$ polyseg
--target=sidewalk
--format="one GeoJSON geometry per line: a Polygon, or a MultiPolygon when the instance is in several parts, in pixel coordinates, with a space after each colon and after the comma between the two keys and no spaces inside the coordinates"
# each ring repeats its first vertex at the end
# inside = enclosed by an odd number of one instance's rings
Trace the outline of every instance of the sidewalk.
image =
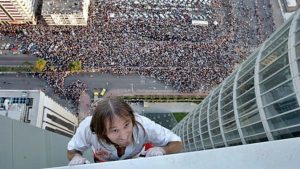
{"type": "Polygon", "coordinates": [[[280,27],[284,22],[284,18],[283,15],[284,15],[282,7],[279,3],[280,0],[270,0],[270,2],[272,9],[273,19],[275,26],[276,29],[280,27]]]}
{"type": "Polygon", "coordinates": [[[181,93],[176,91],[170,90],[135,90],[133,91],[129,89],[112,89],[107,92],[107,96],[126,96],[143,95],[163,95],[186,96],[201,96],[205,97],[210,93],[208,92],[201,92],[185,93],[181,93]]]}

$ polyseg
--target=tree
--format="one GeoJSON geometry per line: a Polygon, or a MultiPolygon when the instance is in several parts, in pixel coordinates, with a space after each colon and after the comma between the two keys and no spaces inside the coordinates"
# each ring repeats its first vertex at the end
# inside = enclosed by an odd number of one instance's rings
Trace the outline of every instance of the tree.
{"type": "Polygon", "coordinates": [[[40,58],[39,57],[35,63],[35,64],[34,68],[36,70],[34,71],[41,72],[45,69],[47,61],[43,60],[45,59],[40,58]]]}
{"type": "Polygon", "coordinates": [[[69,70],[72,71],[81,71],[81,61],[74,61],[70,63],[69,66],[69,70]]]}

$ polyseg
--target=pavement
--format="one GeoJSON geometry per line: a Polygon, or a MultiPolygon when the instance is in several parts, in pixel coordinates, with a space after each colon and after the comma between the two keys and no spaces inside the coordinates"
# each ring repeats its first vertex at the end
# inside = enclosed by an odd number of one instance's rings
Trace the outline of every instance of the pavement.
{"type": "Polygon", "coordinates": [[[276,28],[278,28],[284,23],[284,19],[281,10],[282,12],[281,6],[279,4],[279,0],[269,0],[272,8],[272,12],[273,20],[274,23],[276,28]]]}

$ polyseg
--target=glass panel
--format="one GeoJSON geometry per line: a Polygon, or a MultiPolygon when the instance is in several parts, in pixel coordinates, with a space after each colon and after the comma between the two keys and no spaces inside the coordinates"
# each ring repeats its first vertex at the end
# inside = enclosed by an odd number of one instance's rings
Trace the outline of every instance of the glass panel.
{"type": "MultiPolygon", "coordinates": [[[[262,53],[262,57],[266,56],[267,55],[277,46],[288,38],[289,33],[289,29],[281,35],[278,39],[273,42],[274,43],[269,46],[267,46],[268,44],[268,42],[272,42],[270,41],[267,42],[266,47],[268,48],[264,49],[264,51],[262,53]]],[[[276,34],[275,36],[276,39],[276,35],[278,36],[278,34],[276,34]]]]}
{"type": "Polygon", "coordinates": [[[237,104],[240,105],[249,101],[249,100],[253,100],[251,99],[255,98],[255,92],[253,87],[251,90],[247,91],[248,92],[238,98],[237,100],[237,104]]]}
{"type": "Polygon", "coordinates": [[[276,115],[292,110],[298,108],[299,106],[296,98],[295,95],[289,97],[279,101],[275,103],[264,108],[265,114],[266,112],[266,117],[269,118],[276,115]]]}
{"type": "Polygon", "coordinates": [[[235,139],[240,138],[239,134],[237,130],[235,130],[228,133],[225,133],[225,136],[226,140],[231,140],[235,139]]]}
{"type": "Polygon", "coordinates": [[[202,134],[202,139],[206,139],[210,137],[209,136],[208,132],[202,134]]]}
{"type": "Polygon", "coordinates": [[[206,124],[205,126],[201,127],[201,132],[203,133],[208,131],[208,128],[206,124]]]}
{"type": "Polygon", "coordinates": [[[273,118],[269,120],[268,121],[269,125],[271,130],[282,128],[294,125],[300,124],[300,110],[296,110],[296,111],[286,114],[283,115],[278,117],[273,118]]]}
{"type": "Polygon", "coordinates": [[[207,125],[207,118],[204,118],[206,119],[201,120],[200,125],[201,123],[201,127],[207,125]]]}
{"type": "Polygon", "coordinates": [[[296,53],[296,58],[300,58],[300,44],[299,44],[295,47],[296,53]]]}
{"type": "Polygon", "coordinates": [[[240,121],[241,128],[242,127],[256,122],[261,121],[260,116],[258,111],[254,111],[253,113],[248,114],[244,116],[239,119],[240,121]]]}
{"type": "Polygon", "coordinates": [[[256,60],[256,59],[258,52],[256,53],[248,60],[242,63],[242,68],[239,73],[239,77],[243,76],[245,72],[246,72],[254,67],[256,60]],[[249,63],[250,61],[252,63],[249,63]],[[246,67],[243,66],[246,65],[246,67]],[[248,62],[249,64],[247,65],[248,62]]]}
{"type": "Polygon", "coordinates": [[[212,129],[218,126],[219,126],[219,121],[217,119],[215,120],[214,121],[210,123],[210,128],[212,129]]]}
{"type": "Polygon", "coordinates": [[[223,128],[225,132],[228,131],[232,130],[237,128],[235,121],[236,120],[232,121],[228,123],[223,125],[223,128]]]}
{"type": "Polygon", "coordinates": [[[295,43],[299,42],[300,40],[300,31],[298,31],[295,33],[296,37],[295,43]]]}
{"type": "Polygon", "coordinates": [[[195,143],[197,151],[203,150],[203,146],[201,141],[196,141],[195,143]]]}
{"type": "Polygon", "coordinates": [[[219,127],[212,130],[211,131],[212,136],[219,135],[220,133],[220,128],[219,127]]]}
{"type": "Polygon", "coordinates": [[[220,148],[225,147],[224,143],[217,143],[219,144],[215,144],[215,148],[220,148]]]}
{"type": "Polygon", "coordinates": [[[262,101],[264,106],[265,105],[277,100],[293,93],[294,91],[294,90],[293,86],[292,81],[290,81],[286,83],[265,94],[262,97],[262,101]]]}
{"type": "Polygon", "coordinates": [[[300,60],[298,60],[298,71],[300,74],[300,60]]]}
{"type": "Polygon", "coordinates": [[[240,78],[239,79],[237,82],[238,86],[244,82],[248,80],[254,76],[254,68],[251,69],[253,70],[251,70],[247,73],[245,74],[247,75],[245,75],[240,78]]]}
{"type": "Polygon", "coordinates": [[[218,97],[214,97],[216,98],[212,99],[211,104],[211,106],[216,105],[217,105],[218,101],[218,97]]]}
{"type": "Polygon", "coordinates": [[[275,41],[275,42],[278,41],[282,41],[282,39],[284,39],[288,37],[288,34],[285,34],[289,32],[289,28],[292,21],[293,20],[289,20],[287,24],[282,28],[275,33],[277,34],[273,34],[276,36],[271,37],[271,39],[266,42],[266,46],[267,46],[275,41]],[[283,36],[278,37],[280,38],[277,37],[282,33],[283,33],[283,36]],[[277,38],[279,39],[277,40],[276,40],[277,38]]]}
{"type": "Polygon", "coordinates": [[[286,54],[282,56],[269,66],[260,73],[261,78],[259,79],[263,80],[267,78],[268,77],[273,74],[281,68],[285,66],[289,63],[288,55],[286,52],[286,54]]]}
{"type": "Polygon", "coordinates": [[[238,87],[237,92],[237,97],[241,95],[250,89],[254,86],[254,77],[250,78],[252,79],[248,79],[250,80],[248,81],[244,84],[242,84],[242,85],[238,87]]]}
{"type": "Polygon", "coordinates": [[[217,135],[219,136],[212,137],[214,143],[222,143],[223,141],[222,136],[221,135],[217,135]]]}
{"type": "Polygon", "coordinates": [[[222,112],[225,114],[232,111],[233,109],[233,103],[229,103],[229,104],[222,108],[222,112]]]}
{"type": "Polygon", "coordinates": [[[221,106],[223,106],[232,101],[233,100],[233,96],[232,92],[229,96],[228,94],[227,96],[224,100],[224,97],[221,101],[221,106]]]}
{"type": "Polygon", "coordinates": [[[218,118],[218,115],[216,111],[215,111],[209,115],[209,120],[212,121],[218,118]]]}
{"type": "Polygon", "coordinates": [[[291,78],[290,70],[289,67],[286,67],[286,68],[275,75],[274,75],[270,78],[264,82],[260,85],[261,89],[261,91],[262,93],[281,83],[291,78]]]}
{"type": "Polygon", "coordinates": [[[239,117],[252,111],[256,109],[257,107],[256,101],[255,99],[251,101],[241,107],[240,106],[237,110],[239,115],[239,117]]]}
{"type": "Polygon", "coordinates": [[[211,149],[212,147],[212,145],[210,139],[207,139],[203,140],[203,142],[205,149],[211,149]]]}
{"type": "Polygon", "coordinates": [[[299,18],[296,23],[297,27],[296,25],[296,28],[299,28],[300,26],[299,18]]]}
{"type": "Polygon", "coordinates": [[[275,140],[282,139],[290,138],[295,137],[300,137],[300,126],[296,126],[298,127],[288,128],[290,129],[285,129],[277,131],[271,132],[275,140]]]}
{"type": "Polygon", "coordinates": [[[223,123],[225,123],[234,119],[234,112],[232,112],[222,117],[223,123]]]}
{"type": "Polygon", "coordinates": [[[246,137],[245,140],[247,144],[255,143],[268,141],[268,139],[266,135],[267,134],[259,134],[261,135],[249,136],[251,137],[246,137]]]}
{"type": "Polygon", "coordinates": [[[228,88],[223,90],[222,94],[222,98],[226,97],[228,94],[232,93],[233,87],[232,89],[233,86],[232,85],[228,88]]]}
{"type": "Polygon", "coordinates": [[[229,141],[227,142],[228,146],[233,146],[242,145],[242,143],[240,139],[236,139],[236,140],[229,141]]]}
{"type": "MultiPolygon", "coordinates": [[[[285,42],[278,47],[278,48],[265,58],[261,61],[260,62],[260,70],[261,70],[265,67],[271,64],[281,55],[286,52],[288,48],[288,45],[287,41],[285,42]]],[[[273,48],[270,49],[273,50],[273,48]]],[[[272,51],[267,51],[270,52],[272,51]]]]}
{"type": "Polygon", "coordinates": [[[263,126],[261,122],[260,122],[258,123],[257,123],[253,125],[242,128],[242,132],[245,137],[248,136],[256,134],[265,132],[263,126]]]}

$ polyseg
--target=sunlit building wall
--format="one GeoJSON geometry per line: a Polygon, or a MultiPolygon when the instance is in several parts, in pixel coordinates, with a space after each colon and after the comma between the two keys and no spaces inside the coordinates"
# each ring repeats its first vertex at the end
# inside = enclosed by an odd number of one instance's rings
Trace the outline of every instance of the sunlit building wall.
{"type": "Polygon", "coordinates": [[[36,4],[37,0],[0,0],[0,25],[3,24],[36,24],[35,14],[36,8],[37,7],[36,4]]]}
{"type": "Polygon", "coordinates": [[[200,105],[193,112],[189,114],[179,123],[172,130],[183,138],[185,151],[194,151],[261,142],[297,137],[300,137],[300,109],[299,105],[300,101],[300,12],[300,10],[275,32],[254,52],[228,77],[206,97],[200,105]]]}

